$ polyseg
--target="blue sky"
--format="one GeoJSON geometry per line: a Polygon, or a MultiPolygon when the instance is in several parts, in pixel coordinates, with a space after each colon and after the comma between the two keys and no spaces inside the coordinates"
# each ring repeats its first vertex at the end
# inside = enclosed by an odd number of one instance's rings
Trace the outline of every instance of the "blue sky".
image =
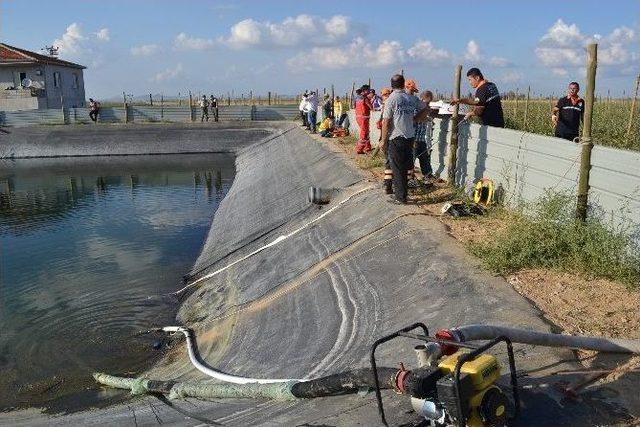
{"type": "Polygon", "coordinates": [[[340,94],[350,90],[352,82],[360,84],[371,78],[375,88],[387,85],[390,74],[401,70],[418,81],[420,87],[446,92],[451,90],[454,65],[460,63],[465,67],[478,66],[503,91],[531,86],[534,94],[560,94],[570,80],[584,80],[584,47],[591,40],[599,41],[598,93],[617,95],[632,91],[634,78],[640,71],[640,0],[615,0],[615,7],[604,1],[546,1],[525,2],[501,0],[481,2],[462,0],[447,4],[440,1],[406,1],[393,10],[388,2],[324,1],[262,1],[76,0],[38,1],[0,0],[0,40],[36,52],[45,45],[54,43],[61,47],[61,58],[84,64],[87,96],[114,97],[123,91],[138,95],[147,93],[184,94],[189,90],[224,94],[228,92],[264,94],[268,91],[291,94],[310,88],[335,86],[340,94]]]}

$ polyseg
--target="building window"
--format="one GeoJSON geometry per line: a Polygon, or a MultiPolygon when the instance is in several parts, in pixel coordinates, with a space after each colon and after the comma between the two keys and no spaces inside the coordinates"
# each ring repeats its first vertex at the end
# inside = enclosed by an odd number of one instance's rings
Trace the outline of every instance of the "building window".
{"type": "Polygon", "coordinates": [[[54,87],[58,88],[61,87],[61,81],[60,74],[59,72],[55,72],[53,73],[54,87]]]}
{"type": "Polygon", "coordinates": [[[74,89],[78,89],[79,87],[79,78],[77,73],[73,73],[73,87],[74,89]]]}

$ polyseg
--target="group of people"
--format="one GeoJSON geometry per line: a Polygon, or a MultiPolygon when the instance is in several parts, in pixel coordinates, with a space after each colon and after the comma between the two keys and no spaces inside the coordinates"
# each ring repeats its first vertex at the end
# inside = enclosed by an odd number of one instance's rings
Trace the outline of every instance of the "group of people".
{"type": "Polygon", "coordinates": [[[215,120],[213,121],[218,122],[219,116],[218,101],[216,97],[212,95],[210,96],[210,100],[207,99],[206,95],[203,95],[199,102],[199,106],[201,110],[201,122],[209,121],[209,110],[210,108],[215,120]]]}
{"type": "Polygon", "coordinates": [[[303,125],[308,130],[313,134],[320,132],[321,136],[326,137],[346,136],[349,135],[349,130],[348,105],[338,96],[332,101],[331,96],[325,93],[321,105],[319,105],[318,94],[314,91],[305,91],[301,99],[299,106],[299,110],[303,125]],[[320,107],[322,116],[318,125],[318,116],[317,114],[320,107]]]}

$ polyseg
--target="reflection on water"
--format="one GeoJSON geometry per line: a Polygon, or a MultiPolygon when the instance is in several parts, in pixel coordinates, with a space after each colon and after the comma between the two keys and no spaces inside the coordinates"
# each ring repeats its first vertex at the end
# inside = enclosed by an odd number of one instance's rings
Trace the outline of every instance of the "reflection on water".
{"type": "Polygon", "coordinates": [[[157,296],[175,289],[196,259],[217,206],[227,192],[233,177],[233,158],[221,155],[184,155],[100,160],[93,159],[17,161],[0,165],[0,410],[17,406],[40,405],[68,410],[96,403],[101,399],[89,375],[95,371],[132,374],[145,369],[158,355],[149,339],[134,336],[136,332],[154,326],[173,323],[176,307],[157,296]]]}

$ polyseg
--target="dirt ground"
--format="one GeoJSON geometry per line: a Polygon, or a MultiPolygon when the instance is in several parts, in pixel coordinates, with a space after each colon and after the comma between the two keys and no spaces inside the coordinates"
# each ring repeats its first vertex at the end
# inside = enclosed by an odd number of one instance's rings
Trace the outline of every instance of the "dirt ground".
{"type": "MultiPolygon", "coordinates": [[[[574,334],[632,338],[640,338],[640,292],[630,290],[622,284],[602,279],[590,279],[567,273],[540,269],[532,269],[519,271],[504,278],[519,292],[542,311],[546,318],[565,333],[574,334]]],[[[493,216],[454,218],[441,212],[442,206],[448,201],[456,200],[457,194],[443,182],[436,182],[432,188],[411,190],[408,202],[417,204],[437,218],[446,226],[450,235],[464,245],[484,238],[502,227],[504,223],[499,215],[493,216]]],[[[375,159],[373,154],[356,155],[354,149],[355,139],[351,137],[339,138],[326,138],[316,137],[327,142],[333,150],[343,152],[353,164],[369,173],[372,180],[380,182],[382,191],[383,170],[380,153],[375,159]]]]}

